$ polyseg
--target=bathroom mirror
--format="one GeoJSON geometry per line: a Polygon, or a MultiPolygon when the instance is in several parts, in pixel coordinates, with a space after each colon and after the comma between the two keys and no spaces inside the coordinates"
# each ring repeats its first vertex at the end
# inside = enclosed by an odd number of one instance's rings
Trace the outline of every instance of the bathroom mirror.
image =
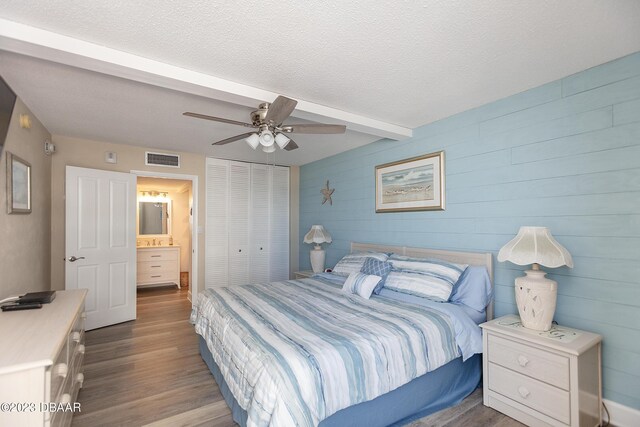
{"type": "Polygon", "coordinates": [[[138,216],[139,224],[139,235],[167,235],[171,234],[170,211],[170,202],[166,202],[162,203],[158,202],[139,202],[138,216]]]}

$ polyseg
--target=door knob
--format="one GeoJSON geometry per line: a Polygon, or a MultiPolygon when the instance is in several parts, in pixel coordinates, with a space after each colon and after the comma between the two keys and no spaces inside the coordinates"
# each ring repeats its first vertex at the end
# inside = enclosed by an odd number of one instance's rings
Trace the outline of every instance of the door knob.
{"type": "Polygon", "coordinates": [[[72,256],[68,259],[69,261],[70,262],[74,262],[81,259],[85,259],[85,257],[78,257],[72,256]]]}

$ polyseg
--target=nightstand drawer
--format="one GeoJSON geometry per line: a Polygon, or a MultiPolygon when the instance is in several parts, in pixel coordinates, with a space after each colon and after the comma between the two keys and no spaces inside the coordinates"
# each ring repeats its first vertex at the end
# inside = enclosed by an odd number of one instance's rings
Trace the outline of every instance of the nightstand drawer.
{"type": "Polygon", "coordinates": [[[489,389],[530,408],[547,415],[565,424],[570,424],[570,396],[568,392],[536,380],[492,363],[489,363],[488,369],[489,371],[489,389]]]}
{"type": "Polygon", "coordinates": [[[569,390],[569,358],[558,355],[491,334],[488,337],[488,361],[497,364],[536,379],[561,388],[565,390],[569,390]]]}

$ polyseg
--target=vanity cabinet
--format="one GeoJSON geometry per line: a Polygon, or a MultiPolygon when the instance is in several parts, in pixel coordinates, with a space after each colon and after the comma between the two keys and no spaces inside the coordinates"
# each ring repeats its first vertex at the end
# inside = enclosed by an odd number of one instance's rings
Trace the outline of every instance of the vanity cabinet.
{"type": "Polygon", "coordinates": [[[137,286],[144,286],[166,284],[174,284],[180,289],[180,247],[176,246],[156,247],[152,246],[150,247],[139,247],[137,250],[137,286]]]}

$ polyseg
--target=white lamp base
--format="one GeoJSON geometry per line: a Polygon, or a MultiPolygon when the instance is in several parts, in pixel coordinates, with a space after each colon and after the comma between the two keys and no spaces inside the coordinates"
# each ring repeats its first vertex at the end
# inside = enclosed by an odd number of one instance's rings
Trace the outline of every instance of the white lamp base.
{"type": "Polygon", "coordinates": [[[516,278],[515,283],[515,296],[521,320],[524,327],[531,329],[542,331],[547,331],[551,328],[552,322],[556,307],[557,297],[557,282],[544,277],[546,273],[540,270],[536,263],[532,269],[525,272],[526,276],[516,278]]]}
{"type": "Polygon", "coordinates": [[[310,251],[310,258],[312,269],[314,273],[319,273],[324,271],[325,256],[325,252],[320,245],[316,245],[314,249],[310,251]]]}

